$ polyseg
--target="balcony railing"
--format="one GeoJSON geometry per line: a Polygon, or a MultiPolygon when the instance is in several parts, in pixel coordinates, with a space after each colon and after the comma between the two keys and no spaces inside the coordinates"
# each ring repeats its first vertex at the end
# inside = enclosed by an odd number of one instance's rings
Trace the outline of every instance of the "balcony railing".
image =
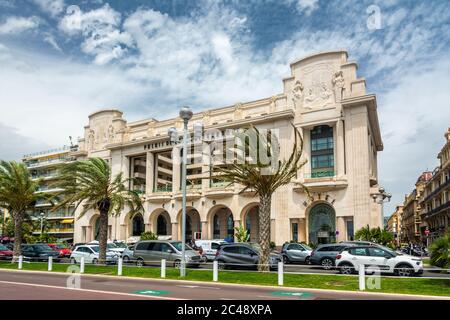
{"type": "Polygon", "coordinates": [[[309,173],[305,173],[304,176],[305,179],[325,178],[336,176],[335,175],[335,171],[333,170],[325,170],[323,171],[316,171],[309,173]]]}
{"type": "Polygon", "coordinates": [[[448,179],[443,183],[441,184],[427,196],[425,197],[424,202],[428,201],[429,200],[434,196],[440,192],[441,190],[449,185],[450,185],[450,179],[448,179]]]}
{"type": "Polygon", "coordinates": [[[66,162],[67,161],[71,161],[75,160],[75,158],[69,157],[61,157],[63,158],[59,158],[53,159],[45,160],[34,162],[28,162],[26,163],[27,167],[31,168],[49,164],[66,162]]]}
{"type": "Polygon", "coordinates": [[[229,182],[221,181],[217,181],[215,182],[211,181],[210,183],[210,187],[213,188],[224,188],[230,186],[230,183],[229,182]]]}
{"type": "Polygon", "coordinates": [[[154,190],[154,192],[172,192],[172,186],[170,185],[166,185],[168,186],[157,186],[154,190]]]}

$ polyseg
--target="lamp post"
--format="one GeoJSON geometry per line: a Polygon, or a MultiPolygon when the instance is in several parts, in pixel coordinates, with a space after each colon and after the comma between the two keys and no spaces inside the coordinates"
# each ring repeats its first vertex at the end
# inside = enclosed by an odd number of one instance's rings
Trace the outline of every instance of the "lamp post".
{"type": "MultiPolygon", "coordinates": [[[[183,147],[182,168],[182,231],[182,256],[180,270],[180,277],[185,277],[186,273],[186,257],[185,253],[186,239],[186,174],[187,152],[188,128],[188,122],[192,117],[193,113],[190,107],[185,106],[180,109],[179,115],[182,120],[183,119],[184,128],[183,129],[183,142],[182,149],[183,147]]],[[[176,128],[172,127],[168,129],[168,134],[172,142],[178,142],[176,138],[176,128]]]]}
{"type": "Polygon", "coordinates": [[[389,202],[392,196],[389,192],[388,194],[383,187],[380,187],[379,189],[379,193],[375,194],[372,195],[374,202],[375,202],[381,205],[381,223],[380,228],[383,228],[384,226],[384,204],[385,202],[389,202]]]}

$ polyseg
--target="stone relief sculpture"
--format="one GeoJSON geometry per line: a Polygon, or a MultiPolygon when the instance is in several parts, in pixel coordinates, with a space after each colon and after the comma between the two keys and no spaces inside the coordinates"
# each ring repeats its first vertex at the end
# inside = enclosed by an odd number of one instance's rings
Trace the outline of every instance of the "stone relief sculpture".
{"type": "Polygon", "coordinates": [[[336,102],[340,102],[343,97],[343,93],[345,82],[344,80],[343,71],[339,71],[335,73],[332,82],[334,87],[335,97],[336,102]]]}
{"type": "Polygon", "coordinates": [[[242,117],[242,103],[237,103],[236,105],[235,103],[234,110],[234,115],[235,119],[241,119],[242,117]]]}
{"type": "Polygon", "coordinates": [[[88,136],[87,143],[89,150],[93,150],[94,149],[95,141],[95,134],[94,130],[90,129],[92,130],[89,130],[88,136]]]}
{"type": "Polygon", "coordinates": [[[276,102],[277,98],[274,96],[273,95],[270,99],[270,101],[269,112],[271,113],[276,111],[276,102]]]}
{"type": "Polygon", "coordinates": [[[295,108],[300,107],[301,107],[303,101],[303,97],[304,89],[303,85],[298,79],[294,84],[292,91],[293,99],[292,97],[293,103],[295,108]]]}
{"type": "Polygon", "coordinates": [[[108,129],[108,142],[113,142],[115,139],[115,131],[113,125],[111,124],[108,129]]]}

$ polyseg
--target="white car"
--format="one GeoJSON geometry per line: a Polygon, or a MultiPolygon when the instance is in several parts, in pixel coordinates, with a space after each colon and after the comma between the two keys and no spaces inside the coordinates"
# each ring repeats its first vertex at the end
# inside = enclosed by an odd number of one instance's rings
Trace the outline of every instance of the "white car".
{"type": "MultiPolygon", "coordinates": [[[[73,264],[80,263],[83,256],[86,263],[98,264],[99,260],[99,245],[80,245],[73,250],[70,256],[70,262],[73,264]]],[[[110,252],[112,251],[106,251],[106,263],[116,263],[121,253],[110,252]]]]}
{"type": "Polygon", "coordinates": [[[423,274],[423,264],[421,259],[416,257],[400,254],[386,247],[380,246],[355,246],[346,248],[336,256],[335,264],[342,274],[350,274],[359,271],[360,265],[363,265],[367,268],[372,267],[373,271],[377,270],[381,273],[392,273],[401,276],[412,276],[415,274],[423,274]]]}
{"type": "MultiPolygon", "coordinates": [[[[107,250],[110,251],[118,253],[120,256],[126,248],[126,244],[122,245],[122,243],[115,243],[111,241],[108,241],[107,244],[107,250]]],[[[95,240],[87,244],[90,245],[99,245],[99,241],[95,240]]]]}
{"type": "Polygon", "coordinates": [[[215,258],[217,250],[221,244],[225,243],[225,241],[223,240],[195,240],[195,245],[202,248],[202,257],[206,258],[206,261],[213,261],[215,258]]]}

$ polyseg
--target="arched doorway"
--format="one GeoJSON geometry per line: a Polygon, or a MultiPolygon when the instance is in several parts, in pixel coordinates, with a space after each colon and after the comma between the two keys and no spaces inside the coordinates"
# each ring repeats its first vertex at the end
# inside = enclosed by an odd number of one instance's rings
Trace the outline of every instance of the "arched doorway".
{"type": "Polygon", "coordinates": [[[234,222],[233,215],[230,209],[226,207],[218,208],[213,214],[212,219],[212,239],[219,239],[234,238],[234,222]]]}
{"type": "Polygon", "coordinates": [[[132,219],[132,230],[131,235],[134,236],[140,236],[145,230],[144,220],[141,214],[136,214],[132,219]]]}
{"type": "Polygon", "coordinates": [[[162,235],[166,236],[172,234],[171,229],[170,217],[168,213],[165,211],[158,215],[156,222],[156,234],[158,235],[162,235]]]}
{"type": "Polygon", "coordinates": [[[245,214],[245,227],[249,234],[250,235],[249,240],[251,242],[259,242],[259,207],[258,205],[250,208],[245,214]]]}
{"type": "MultiPolygon", "coordinates": [[[[198,211],[194,208],[187,208],[186,215],[186,228],[185,233],[186,241],[190,241],[194,239],[200,239],[201,237],[201,226],[200,215],[198,211]]],[[[179,221],[180,233],[181,236],[182,232],[182,212],[180,212],[178,216],[179,216],[178,221],[179,221]]]]}
{"type": "Polygon", "coordinates": [[[316,244],[329,243],[334,242],[336,239],[335,233],[336,229],[336,221],[335,212],[333,208],[329,205],[324,203],[319,203],[312,207],[309,213],[309,221],[308,225],[309,229],[309,242],[316,244]]]}
{"type": "Polygon", "coordinates": [[[94,240],[99,240],[100,223],[100,218],[98,215],[95,220],[93,232],[93,236],[94,240]]]}

